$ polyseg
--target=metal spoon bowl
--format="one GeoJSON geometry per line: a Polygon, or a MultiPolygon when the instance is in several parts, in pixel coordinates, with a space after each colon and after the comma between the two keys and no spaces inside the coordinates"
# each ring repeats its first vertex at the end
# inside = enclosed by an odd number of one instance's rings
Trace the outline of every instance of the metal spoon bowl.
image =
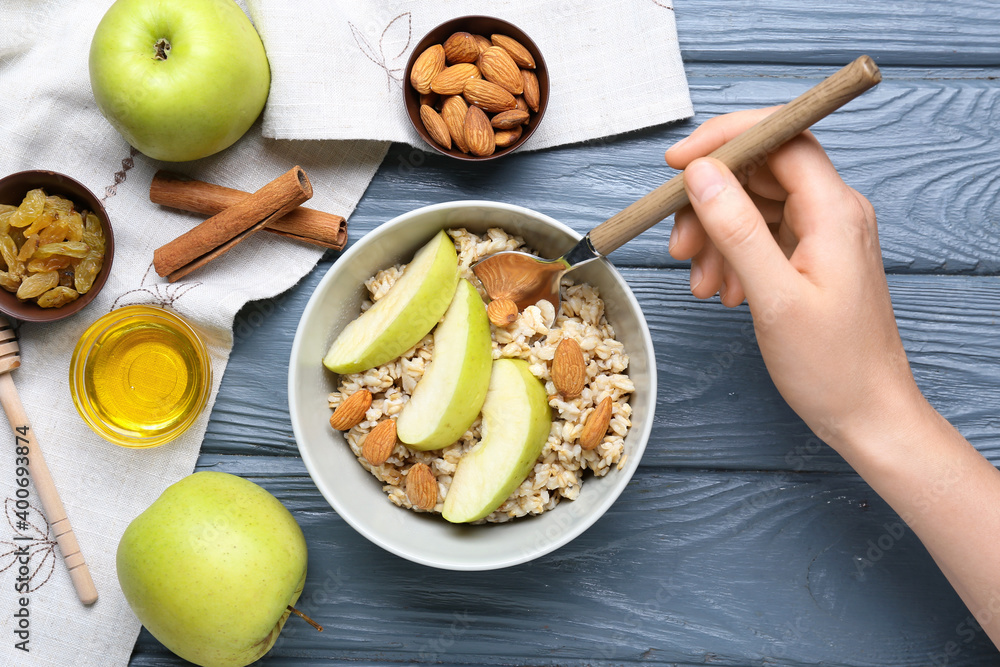
{"type": "Polygon", "coordinates": [[[489,256],[473,265],[472,270],[486,288],[491,299],[507,298],[515,302],[519,310],[543,300],[549,301],[558,315],[560,305],[560,282],[563,275],[577,266],[601,257],[592,245],[589,236],[585,236],[567,253],[556,259],[547,260],[519,251],[505,251],[489,256]]]}

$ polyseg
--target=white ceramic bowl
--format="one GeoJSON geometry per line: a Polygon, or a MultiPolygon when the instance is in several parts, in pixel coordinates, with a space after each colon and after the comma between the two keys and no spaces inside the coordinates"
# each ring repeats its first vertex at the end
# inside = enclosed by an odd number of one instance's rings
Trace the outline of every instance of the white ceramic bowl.
{"type": "Polygon", "coordinates": [[[652,426],[656,389],[656,370],[651,337],[637,301],[623,279],[606,260],[598,260],[575,270],[572,277],[597,286],[605,302],[606,314],[630,358],[628,372],[637,389],[630,400],[633,410],[632,425],[625,441],[626,466],[599,479],[587,474],[578,500],[561,502],[555,509],[536,517],[523,517],[504,524],[467,526],[449,524],[438,516],[419,513],[393,506],[382,491],[380,483],[358,463],[341,433],[330,429],[327,395],[336,389],[338,377],[324,368],[320,362],[337,333],[357,316],[366,291],[362,283],[379,270],[398,262],[405,262],[441,228],[464,227],[478,234],[496,225],[521,237],[544,256],[557,256],[572,246],[580,235],[551,218],[519,206],[483,201],[458,201],[429,206],[399,216],[364,236],[335,262],[309,299],[298,327],[290,356],[288,393],[292,426],[301,456],[318,489],[343,519],[372,542],[393,553],[417,563],[450,570],[488,570],[519,564],[553,551],[576,537],[598,520],[623,491],[638,465],[652,426]]]}

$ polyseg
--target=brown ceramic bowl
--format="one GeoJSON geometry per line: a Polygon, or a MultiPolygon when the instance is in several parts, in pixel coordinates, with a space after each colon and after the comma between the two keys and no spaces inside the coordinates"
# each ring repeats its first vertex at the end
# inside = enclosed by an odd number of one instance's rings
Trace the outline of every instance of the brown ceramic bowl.
{"type": "Polygon", "coordinates": [[[62,319],[78,312],[94,299],[103,286],[110,271],[114,254],[114,240],[112,228],[106,211],[101,202],[90,190],[74,179],[56,172],[41,170],[32,170],[15,173],[0,179],[0,203],[18,206],[28,191],[35,188],[44,188],[46,195],[59,195],[71,200],[77,210],[85,209],[96,214],[102,224],[106,242],[105,256],[102,268],[89,291],[72,302],[57,308],[41,308],[31,301],[22,302],[12,293],[0,288],[0,312],[22,321],[37,322],[48,322],[62,319]]]}
{"type": "Polygon", "coordinates": [[[405,106],[412,125],[429,146],[441,153],[460,160],[473,161],[491,160],[511,153],[531,136],[543,118],[549,95],[549,78],[544,59],[536,44],[521,30],[512,24],[497,18],[485,16],[464,16],[445,22],[433,29],[421,39],[413,50],[407,63],[403,82],[405,106]],[[530,52],[536,64],[534,71],[538,79],[540,92],[539,112],[533,113],[520,138],[508,147],[498,149],[491,155],[482,157],[463,153],[455,147],[447,149],[435,142],[425,128],[420,118],[420,95],[410,84],[410,72],[417,57],[434,44],[443,44],[453,33],[463,31],[488,38],[493,34],[504,34],[518,41],[530,52]]]}

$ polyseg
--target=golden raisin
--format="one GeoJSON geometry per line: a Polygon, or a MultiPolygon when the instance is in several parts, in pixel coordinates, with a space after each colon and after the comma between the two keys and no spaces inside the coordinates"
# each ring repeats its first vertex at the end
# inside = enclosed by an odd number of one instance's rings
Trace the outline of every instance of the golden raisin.
{"type": "Polygon", "coordinates": [[[21,276],[4,271],[0,271],[0,287],[1,287],[10,292],[16,292],[20,285],[21,281],[21,276]]]}
{"type": "Polygon", "coordinates": [[[17,291],[17,295],[18,299],[25,300],[37,297],[57,286],[59,282],[59,276],[57,270],[43,273],[36,273],[29,276],[22,281],[17,291]]]}
{"type": "Polygon", "coordinates": [[[102,226],[97,216],[92,213],[87,213],[84,226],[83,241],[92,249],[99,250],[102,255],[105,249],[105,239],[102,226]]]}
{"type": "Polygon", "coordinates": [[[60,215],[68,215],[73,208],[73,205],[71,201],[57,195],[51,195],[46,197],[44,207],[44,211],[60,215]]]}
{"type": "Polygon", "coordinates": [[[90,290],[96,278],[102,267],[103,262],[103,258],[100,254],[91,253],[79,263],[76,266],[74,272],[74,286],[80,294],[85,294],[90,290]]]}
{"type": "Polygon", "coordinates": [[[42,189],[35,189],[28,192],[23,200],[9,220],[9,224],[14,227],[26,227],[35,221],[43,211],[46,197],[42,189]]]}
{"type": "Polygon", "coordinates": [[[7,234],[0,234],[0,258],[1,256],[8,272],[19,274],[23,274],[23,269],[21,263],[18,259],[18,248],[14,240],[7,234]]]}
{"type": "Polygon", "coordinates": [[[79,258],[85,257],[89,253],[89,248],[85,243],[77,241],[64,241],[66,242],[51,243],[40,246],[34,253],[34,257],[42,259],[56,255],[61,255],[79,258]]]}
{"type": "Polygon", "coordinates": [[[84,223],[80,214],[74,211],[66,217],[68,224],[67,240],[71,242],[81,242],[83,238],[84,228],[84,223]]]}
{"type": "Polygon", "coordinates": [[[77,299],[79,295],[74,289],[61,286],[57,286],[42,294],[37,300],[37,305],[43,308],[52,308],[64,305],[77,299]]]}
{"type": "Polygon", "coordinates": [[[33,259],[28,262],[26,267],[29,272],[34,273],[65,269],[71,266],[74,261],[79,261],[74,258],[63,255],[54,255],[54,256],[42,259],[38,258],[33,259]]]}
{"type": "Polygon", "coordinates": [[[26,238],[28,238],[33,235],[37,235],[40,231],[50,225],[56,220],[56,215],[52,214],[51,212],[45,211],[28,227],[23,232],[26,238]]]}
{"type": "Polygon", "coordinates": [[[18,258],[21,262],[25,262],[32,258],[33,255],[38,246],[39,239],[38,235],[32,235],[27,238],[25,242],[21,247],[18,253],[18,258]]]}
{"type": "Polygon", "coordinates": [[[40,234],[40,244],[46,244],[65,241],[67,238],[69,230],[69,222],[63,219],[59,219],[52,224],[43,229],[40,234]]]}

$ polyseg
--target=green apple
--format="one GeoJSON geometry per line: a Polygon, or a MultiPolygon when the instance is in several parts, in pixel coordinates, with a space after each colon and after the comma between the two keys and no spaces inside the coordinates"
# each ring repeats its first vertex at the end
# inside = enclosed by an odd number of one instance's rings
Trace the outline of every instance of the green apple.
{"type": "Polygon", "coordinates": [[[494,362],[486,398],[482,408],[483,434],[481,442],[460,459],[444,503],[442,516],[452,523],[472,522],[484,518],[500,506],[525,479],[542,451],[551,427],[551,414],[544,385],[532,375],[527,362],[519,359],[500,359],[494,362]]]}
{"type": "Polygon", "coordinates": [[[447,309],[454,295],[459,276],[457,254],[452,239],[442,230],[417,252],[402,274],[384,296],[359,317],[348,324],[334,341],[322,362],[328,369],[340,374],[364,371],[392,360],[416,344],[435,326],[447,309]]]}
{"type": "Polygon", "coordinates": [[[292,515],[276,498],[258,485],[237,476],[216,472],[198,472],[172,485],[126,528],[117,550],[117,572],[121,588],[132,610],[147,629],[174,654],[203,667],[241,667],[257,660],[272,647],[304,585],[308,552],[302,532],[292,515]]]}
{"type": "Polygon", "coordinates": [[[484,303],[473,285],[467,280],[461,279],[458,284],[454,297],[442,321],[434,331],[434,344],[432,360],[396,420],[397,437],[412,449],[421,450],[439,449],[453,443],[465,433],[478,416],[486,396],[492,365],[492,347],[489,321],[484,303]]]}
{"type": "Polygon", "coordinates": [[[245,13],[231,0],[117,0],[100,21],[90,47],[89,64],[91,85],[97,105],[109,122],[136,149],[157,160],[182,161],[198,159],[228,148],[249,129],[263,109],[270,87],[270,70],[262,42],[245,13]]]}

